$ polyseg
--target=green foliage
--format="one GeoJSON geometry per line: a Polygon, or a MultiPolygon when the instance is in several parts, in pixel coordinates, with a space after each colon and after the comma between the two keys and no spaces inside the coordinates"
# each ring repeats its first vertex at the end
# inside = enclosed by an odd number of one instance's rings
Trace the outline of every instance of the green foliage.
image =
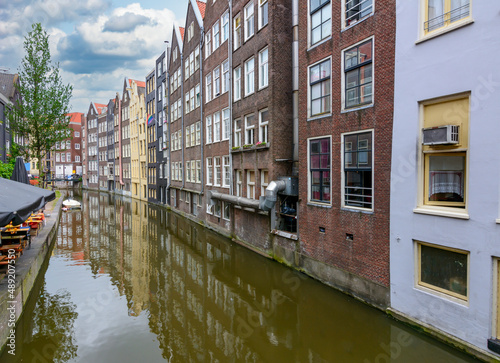
{"type": "Polygon", "coordinates": [[[15,161],[16,158],[19,154],[19,145],[13,143],[9,154],[7,154],[7,161],[8,162],[4,163],[0,161],[0,177],[8,179],[10,179],[11,176],[14,169],[15,161]]]}
{"type": "Polygon", "coordinates": [[[24,40],[25,57],[23,58],[19,72],[19,82],[16,86],[20,94],[20,101],[14,104],[8,115],[13,132],[30,142],[26,145],[21,147],[20,154],[27,160],[35,159],[42,160],[56,143],[67,139],[71,134],[67,115],[70,111],[69,101],[72,95],[72,86],[63,84],[59,72],[59,63],[52,64],[49,46],[49,36],[40,23],[32,24],[32,31],[28,33],[24,40]]]}

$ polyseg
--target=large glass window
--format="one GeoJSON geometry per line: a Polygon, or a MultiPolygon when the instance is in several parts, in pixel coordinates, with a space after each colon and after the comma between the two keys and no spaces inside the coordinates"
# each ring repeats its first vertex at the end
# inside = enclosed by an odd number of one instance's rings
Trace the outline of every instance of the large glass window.
{"type": "Polygon", "coordinates": [[[372,165],[372,132],[365,132],[363,133],[349,134],[343,136],[344,152],[344,206],[373,209],[373,188],[372,165]]]}
{"type": "Polygon", "coordinates": [[[233,141],[234,147],[240,147],[242,146],[241,141],[241,119],[238,119],[234,121],[234,139],[233,141]]]}
{"type": "Polygon", "coordinates": [[[254,118],[255,118],[253,114],[250,115],[246,116],[245,117],[245,144],[248,145],[253,145],[254,143],[254,128],[255,130],[254,118]]]}
{"type": "Polygon", "coordinates": [[[220,94],[220,67],[216,67],[213,72],[213,94],[214,98],[219,96],[220,94]]]}
{"type": "Polygon", "coordinates": [[[229,12],[227,12],[223,14],[221,22],[222,22],[222,43],[228,39],[229,35],[229,12]]]}
{"type": "Polygon", "coordinates": [[[234,69],[234,101],[240,100],[241,98],[241,67],[236,67],[238,68],[234,69]]]}
{"type": "Polygon", "coordinates": [[[354,24],[358,21],[364,18],[369,15],[373,13],[373,0],[345,0],[345,23],[344,23],[346,27],[354,24]]]}
{"type": "Polygon", "coordinates": [[[344,86],[345,90],[345,108],[348,108],[371,103],[373,94],[372,83],[372,54],[373,50],[372,43],[372,39],[361,44],[344,51],[344,66],[345,82],[344,86]]]}
{"type": "Polygon", "coordinates": [[[331,171],[330,160],[331,156],[330,149],[330,138],[323,138],[321,139],[314,139],[309,141],[309,148],[310,158],[309,162],[310,176],[310,200],[320,202],[331,202],[331,171]]]}
{"type": "Polygon", "coordinates": [[[213,29],[213,51],[214,51],[219,47],[220,43],[220,34],[219,21],[217,21],[213,26],[212,31],[213,29]]]}
{"type": "Polygon", "coordinates": [[[418,243],[418,284],[425,287],[465,300],[468,298],[468,272],[469,268],[468,253],[464,251],[450,249],[418,243]]]}
{"type": "Polygon", "coordinates": [[[208,144],[212,143],[212,116],[210,115],[206,117],[206,143],[208,144]]]}
{"type": "Polygon", "coordinates": [[[260,29],[266,25],[268,24],[268,0],[259,0],[259,29],[260,29]]]}
{"type": "Polygon", "coordinates": [[[426,0],[426,14],[424,24],[424,30],[426,33],[455,24],[457,22],[470,16],[470,0],[426,0]]]}
{"type": "Polygon", "coordinates": [[[247,172],[247,198],[251,199],[255,199],[256,195],[255,194],[255,171],[251,170],[250,170],[248,171],[247,172]]]}
{"type": "Polygon", "coordinates": [[[208,185],[212,185],[213,175],[213,166],[212,162],[213,162],[211,157],[210,157],[206,159],[207,163],[207,171],[206,184],[208,185]]]}
{"type": "Polygon", "coordinates": [[[235,50],[241,46],[241,17],[239,13],[234,19],[234,27],[233,36],[234,50],[235,50]]]}
{"type": "Polygon", "coordinates": [[[465,205],[465,153],[448,153],[444,154],[426,154],[425,160],[426,174],[428,178],[427,183],[427,196],[429,204],[442,204],[433,202],[443,202],[447,204],[465,205]]]}
{"type": "Polygon", "coordinates": [[[315,116],[331,112],[331,83],[330,79],[331,75],[331,69],[330,58],[320,63],[312,66],[309,68],[309,78],[310,116],[315,116]]]}
{"type": "Polygon", "coordinates": [[[313,45],[330,36],[331,34],[331,17],[332,13],[330,0],[310,0],[310,23],[311,27],[310,31],[311,35],[311,39],[310,43],[313,45]]]}
{"type": "Polygon", "coordinates": [[[230,136],[230,116],[229,109],[227,108],[222,111],[222,129],[223,127],[222,133],[223,131],[222,139],[224,140],[228,140],[230,136]]]}
{"type": "Polygon", "coordinates": [[[269,114],[268,109],[263,110],[259,111],[259,142],[262,143],[267,143],[268,141],[268,126],[269,118],[268,120],[269,114]]]}

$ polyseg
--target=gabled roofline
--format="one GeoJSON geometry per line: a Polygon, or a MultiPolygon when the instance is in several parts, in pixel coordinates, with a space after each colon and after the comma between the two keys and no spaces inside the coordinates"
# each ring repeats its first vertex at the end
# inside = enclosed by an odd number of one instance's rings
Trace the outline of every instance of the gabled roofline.
{"type": "Polygon", "coordinates": [[[200,29],[204,29],[203,24],[203,18],[199,9],[197,2],[197,0],[190,0],[191,5],[195,14],[200,29]]]}
{"type": "Polygon", "coordinates": [[[183,42],[180,31],[179,26],[176,24],[174,24],[174,33],[177,39],[177,43],[179,48],[180,53],[182,53],[183,46],[183,42]]]}

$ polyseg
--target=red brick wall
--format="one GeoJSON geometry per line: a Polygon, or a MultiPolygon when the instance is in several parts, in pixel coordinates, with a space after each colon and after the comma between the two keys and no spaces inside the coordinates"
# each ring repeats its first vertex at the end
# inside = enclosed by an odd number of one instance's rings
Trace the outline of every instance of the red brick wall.
{"type": "Polygon", "coordinates": [[[389,286],[389,215],[390,175],[393,104],[395,21],[395,0],[376,1],[375,11],[371,16],[348,29],[341,31],[342,2],[332,2],[332,38],[308,51],[308,14],[307,1],[299,1],[299,74],[300,84],[299,103],[300,207],[299,229],[303,254],[330,265],[332,265],[387,287],[389,286]],[[373,155],[374,159],[373,175],[374,181],[373,188],[374,212],[359,212],[341,209],[342,184],[341,145],[341,133],[367,129],[374,129],[373,155]],[[374,99],[374,106],[357,111],[341,112],[342,51],[350,46],[374,35],[373,75],[374,99]],[[331,136],[332,140],[331,148],[332,202],[331,207],[321,207],[308,204],[308,168],[307,151],[308,137],[331,136]],[[332,60],[331,81],[332,85],[332,115],[324,118],[307,121],[308,66],[329,56],[332,60]],[[346,233],[353,234],[352,241],[346,239],[346,233]],[[319,227],[325,227],[325,233],[319,233],[319,227]]]}

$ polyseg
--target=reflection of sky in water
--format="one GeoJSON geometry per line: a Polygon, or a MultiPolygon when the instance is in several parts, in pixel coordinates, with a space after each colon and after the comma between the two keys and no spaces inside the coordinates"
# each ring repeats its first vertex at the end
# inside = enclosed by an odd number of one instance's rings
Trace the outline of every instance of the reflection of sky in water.
{"type": "Polygon", "coordinates": [[[126,298],[119,295],[116,287],[112,285],[108,275],[98,275],[94,278],[88,265],[75,265],[74,261],[58,256],[56,251],[50,262],[46,275],[46,288],[48,293],[52,294],[61,289],[67,290],[71,295],[71,301],[77,304],[76,310],[78,317],[75,322],[74,329],[75,342],[78,347],[76,358],[69,362],[104,362],[108,363],[117,362],[163,362],[156,335],[150,332],[148,324],[148,314],[144,311],[137,317],[129,316],[126,298]]]}

